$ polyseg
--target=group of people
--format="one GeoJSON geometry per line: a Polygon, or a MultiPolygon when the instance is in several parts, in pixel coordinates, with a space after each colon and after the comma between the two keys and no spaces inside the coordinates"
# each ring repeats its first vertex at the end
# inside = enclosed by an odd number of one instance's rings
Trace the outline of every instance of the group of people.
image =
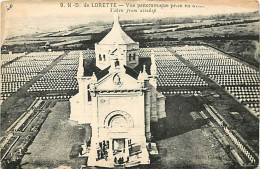
{"type": "Polygon", "coordinates": [[[108,156],[108,151],[107,151],[109,147],[109,142],[107,141],[102,141],[104,142],[99,142],[99,149],[97,151],[97,155],[98,159],[104,159],[105,157],[106,161],[108,156]]]}
{"type": "Polygon", "coordinates": [[[123,164],[125,162],[129,162],[129,156],[128,156],[126,161],[124,161],[124,157],[120,157],[117,159],[116,155],[114,158],[114,163],[117,164],[123,164]]]}
{"type": "Polygon", "coordinates": [[[90,140],[86,141],[87,148],[88,147],[92,146],[91,145],[91,140],[90,140]]]}
{"type": "MultiPolygon", "coordinates": [[[[99,142],[97,152],[97,158],[98,160],[103,159],[107,160],[108,156],[108,151],[110,144],[109,146],[109,142],[108,140],[104,140],[101,142],[99,142]]],[[[115,156],[114,159],[114,163],[117,164],[124,164],[125,162],[129,162],[129,155],[125,160],[124,157],[119,157],[119,158],[115,156]]],[[[131,138],[129,141],[128,139],[129,150],[132,151],[133,149],[131,142],[131,138]]],[[[87,146],[90,146],[91,142],[89,140],[87,143],[87,146]]],[[[116,154],[118,154],[114,152],[114,156],[116,154]]]]}

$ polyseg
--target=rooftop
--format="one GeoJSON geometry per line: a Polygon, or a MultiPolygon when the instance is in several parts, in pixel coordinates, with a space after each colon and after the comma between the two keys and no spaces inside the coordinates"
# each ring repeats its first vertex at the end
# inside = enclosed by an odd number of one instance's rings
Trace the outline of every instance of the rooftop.
{"type": "Polygon", "coordinates": [[[111,30],[99,43],[100,44],[128,44],[135,43],[122,29],[119,23],[119,21],[118,16],[114,16],[114,21],[113,26],[111,30]]]}

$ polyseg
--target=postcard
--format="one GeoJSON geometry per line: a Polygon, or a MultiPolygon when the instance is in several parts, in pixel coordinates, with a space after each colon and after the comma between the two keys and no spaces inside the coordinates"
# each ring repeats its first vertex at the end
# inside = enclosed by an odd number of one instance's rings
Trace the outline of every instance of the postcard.
{"type": "Polygon", "coordinates": [[[140,169],[204,169],[257,168],[259,164],[259,60],[259,3],[254,0],[221,1],[217,0],[136,0],[132,1],[128,0],[115,1],[111,0],[74,0],[8,0],[1,3],[1,133],[0,138],[1,152],[1,168],[6,169],[20,168],[25,169],[60,169],[125,168],[140,169]]]}

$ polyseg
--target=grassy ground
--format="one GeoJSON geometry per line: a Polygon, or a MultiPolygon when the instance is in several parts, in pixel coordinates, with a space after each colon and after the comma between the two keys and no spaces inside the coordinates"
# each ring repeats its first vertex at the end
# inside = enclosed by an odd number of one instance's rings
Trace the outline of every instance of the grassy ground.
{"type": "Polygon", "coordinates": [[[146,37],[152,38],[157,37],[162,37],[166,38],[167,37],[171,37],[178,38],[179,40],[185,37],[189,37],[193,38],[195,37],[214,36],[218,36],[233,35],[237,35],[239,34],[240,36],[245,35],[257,35],[259,31],[257,25],[260,23],[256,22],[254,23],[240,24],[244,27],[238,27],[238,25],[232,25],[216,27],[199,29],[190,30],[186,30],[173,32],[165,32],[161,33],[144,35],[146,37]]]}
{"type": "Polygon", "coordinates": [[[189,114],[192,112],[198,112],[202,110],[203,110],[203,106],[198,101],[196,97],[192,96],[193,97],[173,96],[167,96],[166,99],[166,110],[167,118],[166,118],[162,121],[163,127],[157,124],[154,124],[150,127],[152,127],[152,133],[156,140],[159,140],[179,135],[198,128],[206,124],[206,123],[207,122],[202,119],[193,120],[192,116],[189,114]]]}
{"type": "Polygon", "coordinates": [[[249,113],[241,104],[237,102],[230,96],[219,91],[218,93],[220,93],[222,97],[221,98],[214,101],[211,105],[213,105],[216,109],[232,127],[232,129],[236,130],[247,142],[258,154],[259,150],[259,120],[249,113]],[[230,113],[231,112],[238,112],[242,118],[241,119],[237,119],[233,117],[230,113]]]}
{"type": "MultiPolygon", "coordinates": [[[[154,45],[158,46],[168,39],[176,39],[173,41],[183,41],[192,40],[197,43],[199,39],[203,42],[212,41],[213,46],[218,46],[225,51],[230,52],[236,55],[240,55],[237,57],[243,58],[251,64],[260,58],[256,55],[260,52],[255,50],[259,44],[257,44],[259,31],[259,22],[254,22],[252,23],[245,23],[230,25],[212,27],[178,31],[169,31],[159,24],[142,26],[127,27],[123,28],[132,39],[139,42],[141,47],[154,45]],[[216,41],[219,39],[226,41],[232,41],[230,42],[220,42],[220,44],[216,41]],[[240,41],[248,41],[242,45],[240,41]],[[144,39],[150,39],[148,44],[144,39]],[[147,34],[146,31],[151,31],[152,33],[147,34]]],[[[52,44],[65,41],[81,40],[77,44],[73,43],[75,49],[82,49],[82,45],[88,48],[94,48],[94,43],[98,42],[111,30],[111,22],[107,25],[101,26],[100,25],[96,26],[92,25],[85,27],[81,26],[71,30],[66,30],[64,33],[58,32],[47,33],[44,37],[36,37],[40,35],[33,34],[29,36],[23,36],[14,38],[5,42],[2,52],[13,51],[19,52],[28,51],[40,51],[39,47],[44,45],[43,41],[47,41],[52,44]],[[36,43],[31,43],[33,39],[36,43]]],[[[195,25],[207,25],[215,23],[223,23],[219,21],[216,21],[212,23],[186,23],[178,24],[179,27],[184,27],[188,28],[195,25]]],[[[55,50],[61,50],[67,45],[63,45],[57,48],[52,48],[55,50]]],[[[243,19],[249,19],[248,17],[243,19]]],[[[174,26],[178,26],[175,23],[174,26]]]]}
{"type": "Polygon", "coordinates": [[[166,148],[167,150],[167,155],[162,157],[157,161],[153,163],[148,167],[153,169],[158,168],[168,169],[169,168],[186,168],[192,169],[211,168],[229,168],[232,164],[232,163],[228,156],[222,148],[218,142],[212,135],[209,131],[209,128],[202,129],[206,122],[201,118],[194,120],[191,115],[191,112],[198,112],[203,110],[203,105],[193,96],[189,97],[177,96],[167,96],[166,101],[166,109],[167,117],[162,123],[164,127],[157,126],[153,123],[153,135],[156,137],[159,149],[166,148]]]}
{"type": "Polygon", "coordinates": [[[73,166],[76,168],[80,168],[81,163],[84,163],[84,160],[76,159],[70,159],[69,156],[71,149],[74,144],[80,144],[85,136],[85,131],[78,125],[68,120],[69,116],[69,102],[57,102],[56,106],[52,110],[35,139],[31,146],[29,147],[28,151],[30,154],[23,157],[22,163],[22,168],[26,169],[39,167],[46,168],[44,167],[52,168],[62,166],[73,166]]]}
{"type": "Polygon", "coordinates": [[[0,132],[1,136],[3,136],[5,131],[15,120],[21,116],[32,103],[35,98],[36,97],[31,94],[27,94],[27,90],[49,70],[66,55],[66,51],[65,54],[61,55],[58,59],[55,60],[34,77],[28,82],[18,89],[18,91],[14,93],[5,100],[3,102],[1,106],[1,128],[0,132]]]}
{"type": "Polygon", "coordinates": [[[35,97],[27,95],[24,95],[24,97],[16,98],[16,101],[11,104],[9,104],[5,102],[1,105],[1,124],[0,136],[6,135],[5,134],[5,132],[8,127],[26,111],[27,111],[27,109],[31,104],[34,101],[35,97]]]}
{"type": "Polygon", "coordinates": [[[260,58],[259,54],[258,49],[259,44],[258,41],[250,40],[223,40],[219,41],[211,41],[205,42],[215,47],[233,55],[234,56],[243,60],[257,67],[258,69],[259,65],[260,58]]]}
{"type": "Polygon", "coordinates": [[[154,163],[152,168],[156,168],[156,166],[163,168],[173,168],[177,169],[178,168],[201,169],[205,168],[206,169],[219,169],[219,168],[223,169],[231,167],[232,162],[214,137],[210,134],[209,129],[197,129],[188,132],[178,136],[165,139],[158,142],[158,147],[167,147],[167,155],[161,158],[158,162],[154,163]]]}
{"type": "MultiPolygon", "coordinates": [[[[167,121],[164,121],[167,128],[163,130],[167,133],[164,138],[160,137],[158,142],[159,148],[163,147],[167,147],[167,155],[148,166],[149,169],[164,168],[169,168],[173,167],[180,168],[227,168],[231,163],[224,151],[219,145],[218,143],[208,131],[208,129],[200,129],[203,124],[197,120],[193,119],[190,114],[191,111],[198,111],[201,109],[201,105],[197,104],[195,97],[180,97],[182,96],[175,97],[171,96],[166,98],[169,105],[167,109],[167,121]]],[[[29,154],[24,156],[22,163],[22,168],[25,169],[38,168],[36,167],[46,168],[44,167],[52,168],[64,166],[75,168],[79,168],[84,162],[84,160],[77,159],[69,159],[70,150],[74,144],[80,144],[85,136],[89,134],[89,131],[83,131],[81,127],[68,120],[69,116],[69,102],[58,102],[52,110],[32,144],[28,150],[29,154]]]]}
{"type": "MultiPolygon", "coordinates": [[[[189,67],[201,77],[209,84],[209,88],[206,89],[202,91],[202,92],[204,96],[203,97],[211,101],[207,104],[210,104],[217,109],[218,113],[222,115],[226,121],[230,124],[231,128],[237,131],[247,142],[258,154],[259,146],[258,142],[259,138],[259,120],[252,115],[241,103],[239,103],[230,96],[227,92],[223,90],[223,87],[219,86],[208,77],[191,64],[185,60],[181,57],[176,55],[181,60],[189,67]],[[229,112],[233,112],[236,111],[241,115],[241,119],[237,119],[233,117],[229,112]],[[218,98],[214,98],[210,93],[215,92],[221,96],[218,98]]],[[[194,105],[194,109],[202,103],[197,103],[199,102],[194,100],[195,104],[192,105],[194,105]]],[[[186,110],[189,106],[182,105],[180,104],[180,108],[184,106],[186,110]]],[[[169,104],[167,106],[167,99],[166,102],[166,108],[173,106],[169,104]]],[[[184,117],[180,120],[182,123],[183,119],[189,119],[184,117]]],[[[178,109],[178,107],[176,107],[172,110],[174,110],[178,109]]]]}

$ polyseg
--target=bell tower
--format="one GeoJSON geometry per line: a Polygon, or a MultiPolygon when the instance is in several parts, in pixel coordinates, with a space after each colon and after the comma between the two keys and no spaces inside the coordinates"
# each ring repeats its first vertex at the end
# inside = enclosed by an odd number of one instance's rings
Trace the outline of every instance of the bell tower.
{"type": "Polygon", "coordinates": [[[113,26],[110,32],[99,42],[95,44],[96,62],[97,67],[101,69],[105,69],[107,67],[111,65],[112,68],[112,64],[119,63],[119,65],[125,65],[131,68],[132,68],[136,67],[139,63],[139,54],[138,52],[139,48],[139,44],[138,42],[134,42],[122,29],[120,25],[119,20],[118,14],[117,13],[114,17],[113,26]]]}

